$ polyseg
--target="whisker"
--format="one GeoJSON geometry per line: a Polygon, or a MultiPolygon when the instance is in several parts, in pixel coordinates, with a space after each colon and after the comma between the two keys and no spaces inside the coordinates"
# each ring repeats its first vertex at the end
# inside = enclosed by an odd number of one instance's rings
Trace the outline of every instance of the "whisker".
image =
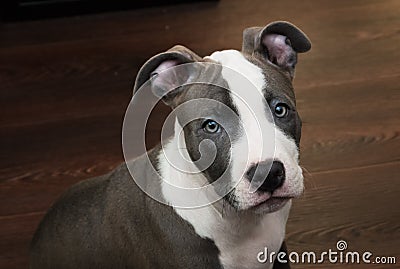
{"type": "Polygon", "coordinates": [[[311,172],[309,172],[307,168],[301,165],[300,166],[302,169],[304,171],[309,175],[312,177],[313,176],[311,172]]]}
{"type": "Polygon", "coordinates": [[[313,180],[313,174],[309,171],[308,170],[308,169],[303,166],[300,166],[305,173],[306,173],[307,177],[305,177],[305,180],[310,183],[312,188],[315,189],[317,188],[317,186],[313,180]]]}

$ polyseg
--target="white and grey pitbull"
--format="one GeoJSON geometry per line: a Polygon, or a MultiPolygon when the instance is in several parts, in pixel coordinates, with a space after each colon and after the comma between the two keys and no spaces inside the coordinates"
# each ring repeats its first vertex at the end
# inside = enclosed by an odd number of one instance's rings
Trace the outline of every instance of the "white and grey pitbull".
{"type": "Polygon", "coordinates": [[[190,100],[209,99],[218,101],[203,108],[199,103],[177,114],[175,128],[184,130],[181,135],[177,133],[162,147],[157,146],[142,156],[120,166],[109,174],[84,181],[72,187],[53,205],[40,224],[31,243],[30,268],[140,268],[289,268],[288,264],[275,262],[259,263],[256,255],[267,247],[270,252],[286,251],[284,241],[285,229],[292,198],[297,197],[303,192],[303,181],[302,170],[299,165],[299,146],[301,131],[301,121],[297,112],[292,82],[297,61],[297,53],[306,52],[311,48],[310,41],[304,33],[292,24],[285,22],[275,22],[263,27],[253,27],[244,30],[242,51],[230,50],[218,51],[203,58],[183,46],[177,46],[152,58],[144,64],[136,77],[135,92],[148,81],[153,93],[174,109],[190,100]],[[181,197],[169,189],[169,184],[193,187],[215,182],[223,173],[228,180],[222,187],[228,188],[222,198],[208,205],[195,208],[183,208],[174,206],[181,197]],[[214,143],[217,153],[212,163],[199,173],[189,173],[173,166],[166,156],[173,158],[180,151],[195,163],[201,156],[200,143],[205,139],[214,143]],[[244,76],[258,91],[260,98],[251,101],[251,110],[256,116],[256,122],[238,94],[245,90],[230,70],[234,70],[244,76]],[[255,134],[257,129],[274,130],[274,155],[259,148],[264,144],[255,134]],[[146,190],[159,194],[164,203],[154,201],[134,181],[144,183],[146,190]],[[218,103],[228,107],[237,117],[222,117],[218,103]],[[248,191],[252,181],[260,183],[254,191],[248,191]],[[237,167],[243,166],[242,156],[248,156],[244,171],[237,167]],[[178,73],[167,71],[176,66],[183,66],[178,73]],[[211,84],[188,83],[200,79],[211,84]],[[130,171],[135,171],[135,181],[132,180],[130,171]],[[196,119],[189,122],[185,118],[196,119]],[[267,115],[270,110],[272,118],[267,115]]]}

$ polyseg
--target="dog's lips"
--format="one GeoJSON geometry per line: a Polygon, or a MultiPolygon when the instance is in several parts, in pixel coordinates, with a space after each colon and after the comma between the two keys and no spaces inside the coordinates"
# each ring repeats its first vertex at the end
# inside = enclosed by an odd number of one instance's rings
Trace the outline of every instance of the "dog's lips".
{"type": "Polygon", "coordinates": [[[260,202],[250,208],[258,212],[271,213],[279,210],[285,206],[287,202],[293,198],[295,197],[289,196],[281,197],[271,196],[270,194],[269,198],[265,199],[265,200],[260,202]]]}

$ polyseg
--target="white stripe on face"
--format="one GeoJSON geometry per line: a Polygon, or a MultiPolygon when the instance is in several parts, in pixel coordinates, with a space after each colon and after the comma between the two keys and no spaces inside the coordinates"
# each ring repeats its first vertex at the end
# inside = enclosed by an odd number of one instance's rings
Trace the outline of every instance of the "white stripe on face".
{"type": "Polygon", "coordinates": [[[233,50],[226,50],[214,53],[208,57],[220,63],[223,66],[222,73],[223,78],[227,81],[233,102],[237,109],[242,122],[243,132],[241,136],[232,146],[232,181],[236,185],[235,194],[240,209],[246,209],[252,206],[256,205],[270,197],[270,193],[253,193],[249,192],[250,184],[248,180],[243,177],[251,165],[266,160],[279,160],[284,164],[287,178],[280,191],[281,196],[297,196],[303,190],[301,170],[298,164],[298,148],[292,139],[287,136],[279,129],[275,126],[271,112],[262,92],[266,85],[264,74],[261,69],[247,60],[239,51],[233,50]]]}

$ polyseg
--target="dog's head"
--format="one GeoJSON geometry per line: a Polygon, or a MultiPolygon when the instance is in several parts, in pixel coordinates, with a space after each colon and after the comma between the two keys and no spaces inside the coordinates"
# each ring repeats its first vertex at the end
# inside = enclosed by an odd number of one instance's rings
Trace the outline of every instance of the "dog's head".
{"type": "Polygon", "coordinates": [[[233,208],[240,210],[255,209],[262,212],[271,212],[279,209],[291,198],[299,196],[303,190],[303,181],[302,170],[299,165],[299,145],[301,133],[301,121],[296,109],[295,97],[292,85],[298,53],[309,51],[311,45],[305,34],[292,24],[285,22],[275,22],[263,27],[254,27],[244,30],[242,51],[230,50],[219,51],[203,58],[183,46],[177,46],[150,59],[140,70],[137,77],[134,90],[138,90],[146,81],[150,80],[152,92],[173,109],[178,109],[176,125],[182,128],[182,137],[184,150],[210,184],[223,177],[228,179],[222,188],[231,190],[223,197],[233,208]],[[201,158],[214,151],[212,162],[208,163],[208,158],[201,158]]]}

